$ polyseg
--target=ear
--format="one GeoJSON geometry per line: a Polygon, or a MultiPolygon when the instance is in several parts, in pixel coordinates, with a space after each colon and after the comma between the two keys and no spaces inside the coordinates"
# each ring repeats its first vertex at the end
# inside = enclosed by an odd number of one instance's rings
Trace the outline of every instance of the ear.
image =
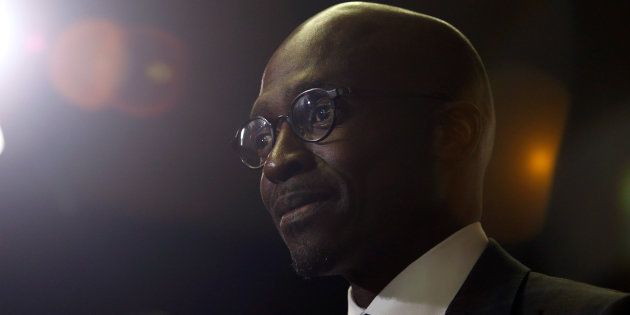
{"type": "Polygon", "coordinates": [[[480,110],[474,104],[466,102],[451,102],[438,107],[433,114],[433,126],[432,139],[434,155],[440,160],[445,161],[459,161],[469,158],[477,148],[480,142],[482,133],[482,118],[480,110]]]}

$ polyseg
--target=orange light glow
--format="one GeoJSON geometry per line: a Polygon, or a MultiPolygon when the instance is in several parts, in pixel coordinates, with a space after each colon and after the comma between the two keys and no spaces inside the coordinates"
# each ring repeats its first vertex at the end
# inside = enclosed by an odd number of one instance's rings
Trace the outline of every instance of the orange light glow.
{"type": "Polygon", "coordinates": [[[496,135],[493,157],[488,167],[484,197],[484,224],[488,231],[501,241],[508,243],[530,239],[540,231],[546,219],[546,210],[553,184],[555,165],[562,139],[566,116],[570,102],[569,94],[563,82],[540,70],[527,65],[502,66],[491,74],[496,107],[496,135]]]}
{"type": "Polygon", "coordinates": [[[125,44],[125,34],[121,27],[107,20],[92,20],[83,21],[70,26],[60,37],[55,44],[51,57],[50,72],[53,83],[58,92],[74,104],[87,109],[101,109],[109,105],[111,100],[117,93],[122,83],[126,69],[128,54],[125,44]]]}
{"type": "Polygon", "coordinates": [[[529,169],[532,174],[537,177],[549,177],[551,174],[554,162],[554,158],[552,153],[548,149],[542,148],[537,148],[531,152],[529,159],[528,164],[529,169]]]}

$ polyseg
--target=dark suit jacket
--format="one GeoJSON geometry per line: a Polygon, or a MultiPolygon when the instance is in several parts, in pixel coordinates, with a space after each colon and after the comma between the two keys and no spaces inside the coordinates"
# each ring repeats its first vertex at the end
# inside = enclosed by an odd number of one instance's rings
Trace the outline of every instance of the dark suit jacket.
{"type": "Polygon", "coordinates": [[[504,251],[494,240],[490,240],[489,244],[473,268],[463,285],[446,311],[446,315],[473,314],[583,314],[623,314],[630,315],[630,295],[620,292],[564,279],[552,277],[531,271],[504,251]]]}

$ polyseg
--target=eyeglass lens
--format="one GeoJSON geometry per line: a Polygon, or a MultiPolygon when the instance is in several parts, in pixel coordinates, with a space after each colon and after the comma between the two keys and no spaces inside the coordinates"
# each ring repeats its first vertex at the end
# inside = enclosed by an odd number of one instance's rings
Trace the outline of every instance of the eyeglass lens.
{"type": "MultiPolygon", "coordinates": [[[[313,142],[318,141],[327,136],[333,127],[335,110],[334,106],[334,102],[325,90],[319,89],[313,89],[299,96],[295,101],[291,112],[288,121],[294,133],[300,138],[305,141],[313,142]]],[[[272,124],[266,119],[262,117],[256,117],[239,130],[236,136],[237,146],[242,162],[251,168],[257,168],[262,166],[267,158],[273,147],[275,140],[272,124]]]]}
{"type": "Polygon", "coordinates": [[[334,117],[334,108],[333,101],[324,90],[314,90],[301,96],[296,101],[293,108],[291,117],[294,131],[299,137],[306,141],[316,141],[320,140],[328,134],[333,123],[334,117]]]}
{"type": "Polygon", "coordinates": [[[237,132],[237,145],[242,162],[252,168],[260,167],[264,162],[272,147],[274,142],[273,135],[273,128],[270,122],[262,117],[257,117],[249,122],[237,132]]]}

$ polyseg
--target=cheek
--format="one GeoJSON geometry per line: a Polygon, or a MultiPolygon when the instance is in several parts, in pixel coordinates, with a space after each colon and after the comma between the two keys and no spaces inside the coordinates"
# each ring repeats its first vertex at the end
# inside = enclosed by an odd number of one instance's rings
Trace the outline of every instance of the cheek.
{"type": "Polygon", "coordinates": [[[332,168],[338,171],[353,181],[359,181],[361,177],[369,167],[371,162],[380,152],[378,148],[379,142],[376,138],[377,134],[369,128],[356,124],[347,123],[336,128],[330,136],[321,145],[315,144],[311,146],[311,151],[332,168]]]}
{"type": "Polygon", "coordinates": [[[335,135],[334,141],[329,144],[318,149],[316,153],[332,167],[347,179],[352,196],[350,198],[354,206],[361,208],[385,208],[396,199],[404,198],[409,199],[419,193],[418,180],[427,180],[430,175],[423,169],[428,167],[424,157],[422,139],[420,133],[416,136],[408,135],[400,135],[381,128],[360,128],[356,125],[351,128],[345,128],[335,135]]]}
{"type": "Polygon", "coordinates": [[[357,146],[357,142],[338,141],[330,143],[324,147],[312,150],[320,158],[325,167],[322,166],[320,175],[329,177],[330,179],[334,178],[334,185],[339,195],[338,206],[338,211],[347,213],[355,219],[349,218],[356,227],[363,225],[359,223],[364,215],[362,211],[370,201],[370,197],[367,188],[367,181],[370,171],[370,158],[361,148],[357,146]]]}
{"type": "Polygon", "coordinates": [[[270,209],[269,206],[269,202],[273,189],[273,183],[272,183],[263,176],[262,171],[261,174],[259,184],[259,189],[262,202],[266,209],[270,209]]]}

